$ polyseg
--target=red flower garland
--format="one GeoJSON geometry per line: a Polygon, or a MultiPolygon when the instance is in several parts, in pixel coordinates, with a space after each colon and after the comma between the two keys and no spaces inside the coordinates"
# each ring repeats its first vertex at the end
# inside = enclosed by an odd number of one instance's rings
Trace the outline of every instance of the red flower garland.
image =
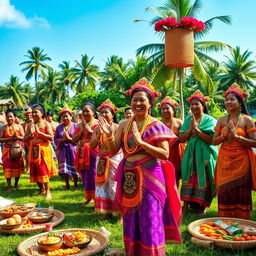
{"type": "Polygon", "coordinates": [[[181,18],[179,24],[176,20],[176,18],[172,18],[168,17],[168,18],[160,20],[155,23],[155,31],[159,32],[161,31],[165,31],[176,28],[183,28],[187,29],[192,30],[195,32],[200,32],[200,31],[204,30],[205,26],[204,22],[200,21],[195,18],[191,17],[185,17],[181,18]]]}

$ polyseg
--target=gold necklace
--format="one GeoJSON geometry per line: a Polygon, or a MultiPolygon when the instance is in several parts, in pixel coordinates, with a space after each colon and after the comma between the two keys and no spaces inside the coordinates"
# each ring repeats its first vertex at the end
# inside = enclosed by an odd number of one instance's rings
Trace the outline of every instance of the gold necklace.
{"type": "MultiPolygon", "coordinates": [[[[132,127],[132,124],[134,120],[134,116],[132,119],[131,117],[128,123],[124,134],[124,147],[126,152],[130,154],[132,154],[136,152],[138,147],[138,145],[134,140],[134,142],[131,148],[130,147],[128,143],[128,135],[132,127]]],[[[144,132],[150,120],[150,115],[148,115],[143,121],[141,124],[141,128],[140,126],[139,131],[141,137],[144,132]]]]}

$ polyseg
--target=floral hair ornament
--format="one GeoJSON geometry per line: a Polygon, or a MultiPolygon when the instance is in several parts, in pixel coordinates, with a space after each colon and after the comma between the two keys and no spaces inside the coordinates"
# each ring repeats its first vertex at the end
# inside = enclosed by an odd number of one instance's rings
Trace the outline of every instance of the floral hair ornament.
{"type": "Polygon", "coordinates": [[[171,97],[167,96],[161,101],[161,102],[156,105],[161,108],[163,104],[168,104],[172,106],[174,108],[178,106],[178,102],[177,104],[171,97]]]}
{"type": "Polygon", "coordinates": [[[204,96],[200,90],[199,89],[197,90],[188,98],[187,97],[187,102],[189,102],[189,103],[194,99],[198,99],[205,103],[205,102],[209,101],[209,98],[204,96]]]}
{"type": "Polygon", "coordinates": [[[229,88],[223,95],[224,98],[226,98],[229,93],[234,93],[240,97],[242,99],[246,98],[247,96],[248,98],[248,94],[241,89],[238,85],[239,84],[232,84],[229,88]]]}
{"type": "Polygon", "coordinates": [[[59,115],[60,117],[63,113],[67,112],[71,115],[73,115],[73,111],[67,106],[65,106],[60,110],[59,115]]]}
{"type": "Polygon", "coordinates": [[[29,107],[23,115],[25,116],[32,113],[32,109],[30,108],[29,107]]]}
{"type": "Polygon", "coordinates": [[[115,113],[118,111],[118,108],[116,107],[115,106],[110,100],[111,99],[108,99],[104,101],[97,109],[99,111],[101,111],[101,109],[106,107],[109,108],[115,113]]]}
{"type": "Polygon", "coordinates": [[[133,85],[132,84],[131,89],[124,92],[126,95],[131,96],[132,94],[135,89],[142,89],[148,92],[151,96],[154,101],[155,96],[156,97],[162,96],[161,95],[161,93],[155,90],[153,86],[150,83],[145,77],[143,77],[133,85]]]}

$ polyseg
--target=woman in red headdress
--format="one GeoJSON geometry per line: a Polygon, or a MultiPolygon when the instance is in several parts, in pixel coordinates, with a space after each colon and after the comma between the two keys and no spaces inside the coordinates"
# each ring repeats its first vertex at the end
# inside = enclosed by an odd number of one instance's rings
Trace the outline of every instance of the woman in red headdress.
{"type": "Polygon", "coordinates": [[[180,141],[187,143],[182,162],[182,176],[181,199],[184,203],[183,210],[184,215],[188,208],[188,205],[198,210],[200,215],[205,215],[205,208],[210,206],[215,191],[214,182],[214,172],[217,155],[217,147],[212,145],[212,137],[214,133],[214,127],[216,124],[216,120],[208,114],[208,111],[206,105],[207,98],[197,89],[187,100],[190,104],[190,108],[191,114],[185,118],[184,123],[180,129],[180,141]]]}
{"type": "MultiPolygon", "coordinates": [[[[167,96],[157,105],[161,108],[162,121],[167,127],[171,129],[173,133],[177,136],[179,136],[179,131],[183,123],[180,119],[177,119],[176,112],[176,108],[178,105],[175,101],[168,96],[167,96]]],[[[186,145],[185,143],[181,143],[179,139],[172,145],[170,145],[170,149],[169,160],[173,164],[175,168],[176,180],[177,188],[179,185],[179,181],[181,178],[181,163],[186,145]]]]}
{"type": "Polygon", "coordinates": [[[165,256],[165,243],[180,243],[181,239],[178,227],[178,223],[180,219],[181,207],[176,185],[174,169],[173,165],[167,160],[169,156],[169,143],[173,144],[178,139],[169,128],[160,121],[152,117],[149,113],[155,97],[159,96],[150,83],[144,77],[132,86],[132,87],[127,93],[131,98],[131,106],[135,116],[121,122],[115,135],[113,129],[105,122],[100,122],[99,126],[106,136],[107,146],[111,153],[116,153],[122,148],[124,156],[118,167],[115,177],[117,182],[116,199],[123,216],[123,228],[125,249],[128,256],[151,256],[156,255],[161,256],[165,256]]]}
{"type": "Polygon", "coordinates": [[[222,144],[220,149],[216,166],[215,181],[218,194],[218,216],[223,217],[231,217],[248,219],[251,217],[252,203],[251,189],[256,190],[256,158],[251,147],[256,147],[256,129],[253,121],[248,112],[244,99],[247,96],[237,84],[233,84],[224,94],[225,102],[224,102],[228,115],[220,118],[215,128],[215,132],[213,142],[216,145],[222,144]]]}
{"type": "MultiPolygon", "coordinates": [[[[101,219],[105,219],[111,217],[113,213],[119,214],[119,210],[117,205],[115,201],[116,189],[116,183],[113,179],[118,165],[122,158],[122,154],[120,150],[114,154],[110,153],[107,147],[107,143],[108,139],[99,127],[96,127],[94,131],[91,139],[90,144],[91,149],[96,149],[98,146],[98,156],[96,176],[95,181],[96,181],[95,200],[95,213],[103,214],[101,219]]],[[[99,123],[106,123],[112,128],[114,135],[118,127],[116,116],[117,109],[111,101],[108,99],[98,107],[99,115],[99,123]]]]}

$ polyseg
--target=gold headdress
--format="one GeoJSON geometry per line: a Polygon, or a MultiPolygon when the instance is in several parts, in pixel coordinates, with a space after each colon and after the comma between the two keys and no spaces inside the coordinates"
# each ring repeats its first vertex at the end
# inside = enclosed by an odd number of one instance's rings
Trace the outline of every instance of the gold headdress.
{"type": "Polygon", "coordinates": [[[197,90],[188,98],[187,99],[188,102],[191,102],[191,100],[196,99],[198,99],[205,103],[207,101],[209,101],[209,98],[204,96],[202,92],[198,89],[199,90],[197,90]]]}
{"type": "Polygon", "coordinates": [[[161,108],[163,104],[168,104],[175,108],[176,107],[178,106],[178,103],[174,101],[171,97],[167,96],[158,104],[156,105],[161,108]]]}
{"type": "Polygon", "coordinates": [[[248,94],[241,89],[238,85],[239,84],[233,83],[235,84],[232,84],[229,88],[223,95],[224,98],[226,98],[226,96],[230,93],[234,93],[240,97],[242,99],[246,98],[247,96],[248,98],[248,94]]]}
{"type": "Polygon", "coordinates": [[[116,108],[115,105],[109,100],[111,99],[108,99],[104,101],[97,109],[98,111],[102,111],[100,110],[105,107],[110,108],[115,114],[118,110],[117,106],[116,108]]]}

